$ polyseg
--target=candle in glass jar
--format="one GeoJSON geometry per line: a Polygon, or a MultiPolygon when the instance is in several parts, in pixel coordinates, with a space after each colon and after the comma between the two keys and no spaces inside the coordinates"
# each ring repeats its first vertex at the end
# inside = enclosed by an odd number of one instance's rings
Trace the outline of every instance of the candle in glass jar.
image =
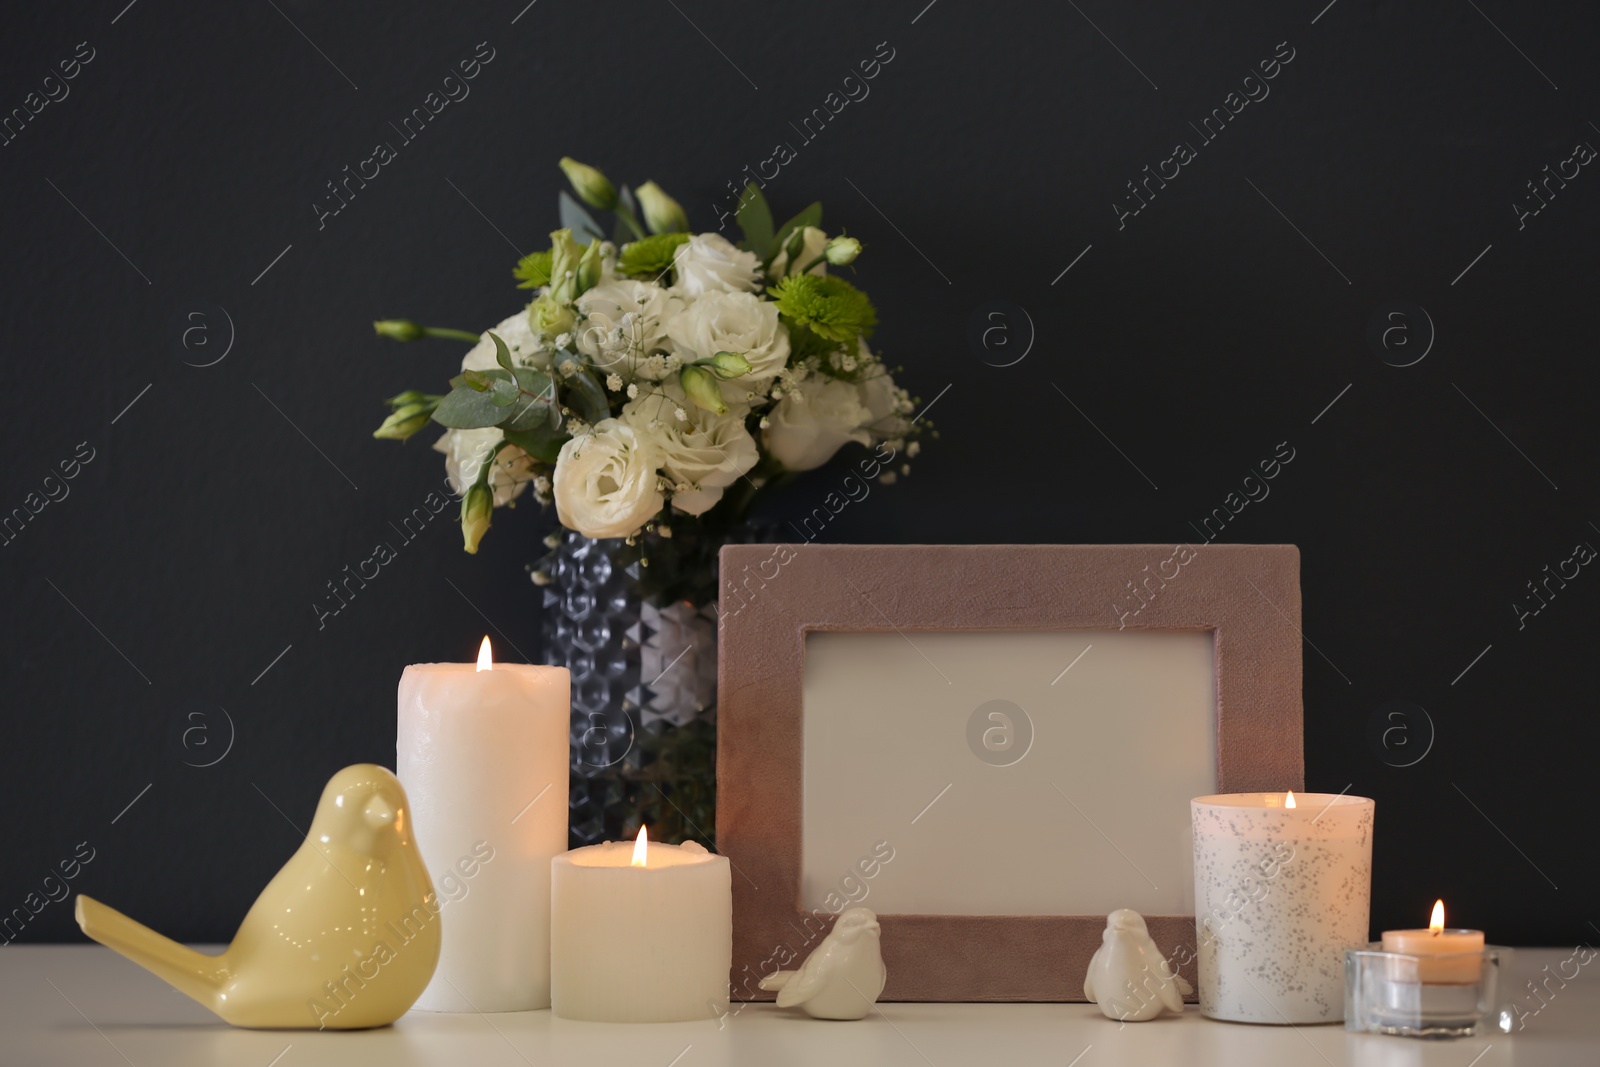
{"type": "Polygon", "coordinates": [[[1434,905],[1429,928],[1383,931],[1382,951],[1421,957],[1416,964],[1417,979],[1424,984],[1470,985],[1480,981],[1482,967],[1481,954],[1485,946],[1485,934],[1479,930],[1445,928],[1443,902],[1439,899],[1434,905]]]}

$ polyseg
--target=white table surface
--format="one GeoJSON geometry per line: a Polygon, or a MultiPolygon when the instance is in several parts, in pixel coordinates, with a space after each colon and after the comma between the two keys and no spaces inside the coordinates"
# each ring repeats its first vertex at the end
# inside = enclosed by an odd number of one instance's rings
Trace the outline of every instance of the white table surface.
{"type": "MultiPolygon", "coordinates": [[[[390,1028],[357,1032],[236,1030],[111,951],[94,945],[32,946],[10,944],[0,951],[0,1064],[141,1067],[227,1064],[231,1067],[288,1067],[386,1065],[637,1067],[768,1067],[840,1065],[1105,1067],[1174,1064],[1237,1067],[1343,1067],[1597,1067],[1600,1055],[1600,959],[1553,993],[1519,1033],[1491,1038],[1427,1041],[1346,1033],[1338,1026],[1291,1028],[1220,1023],[1202,1019],[1192,1005],[1181,1016],[1125,1026],[1104,1018],[1089,1004],[889,1004],[859,1023],[826,1023],[792,1015],[767,1004],[747,1006],[719,1027],[714,1021],[640,1025],[590,1024],[554,1019],[548,1011],[489,1015],[410,1013],[390,1028]]],[[[1523,984],[1548,963],[1553,969],[1570,951],[1526,949],[1516,952],[1507,992],[1528,1011],[1540,1006],[1523,984]]]]}

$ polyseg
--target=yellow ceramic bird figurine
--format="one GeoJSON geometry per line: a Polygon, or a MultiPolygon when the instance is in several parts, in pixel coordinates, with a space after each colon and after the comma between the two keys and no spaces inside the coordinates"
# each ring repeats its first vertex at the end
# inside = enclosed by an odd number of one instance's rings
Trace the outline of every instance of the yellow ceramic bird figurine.
{"type": "Polygon", "coordinates": [[[306,840],[258,896],[225,952],[211,957],[174,942],[100,902],[79,894],[75,914],[84,933],[143,967],[237,1027],[354,1029],[388,1025],[408,1010],[429,983],[441,952],[439,903],[411,831],[409,804],[399,781],[384,767],[362,763],[335,773],[322,794],[306,840]]]}

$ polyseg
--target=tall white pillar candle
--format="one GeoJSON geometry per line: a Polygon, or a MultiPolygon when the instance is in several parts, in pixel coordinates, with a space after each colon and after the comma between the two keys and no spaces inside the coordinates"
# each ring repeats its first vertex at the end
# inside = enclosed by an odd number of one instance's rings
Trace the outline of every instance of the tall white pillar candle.
{"type": "Polygon", "coordinates": [[[613,842],[581,848],[555,858],[552,864],[552,1011],[561,1018],[603,1022],[668,1022],[720,1018],[728,1011],[732,947],[731,862],[691,842],[680,846],[613,842]]]}
{"type": "Polygon", "coordinates": [[[565,668],[516,664],[489,664],[481,654],[479,664],[415,664],[404,669],[398,693],[397,774],[411,800],[415,836],[441,902],[442,951],[434,979],[413,1007],[430,1011],[491,1012],[530,1010],[549,1006],[550,860],[567,849],[570,676],[565,668]]]}
{"type": "Polygon", "coordinates": [[[1307,1024],[1340,1021],[1343,1017],[1345,949],[1366,947],[1368,940],[1374,800],[1334,794],[1255,793],[1206,796],[1191,801],[1200,1006],[1203,1014],[1214,1019],[1265,1024],[1307,1024]]]}

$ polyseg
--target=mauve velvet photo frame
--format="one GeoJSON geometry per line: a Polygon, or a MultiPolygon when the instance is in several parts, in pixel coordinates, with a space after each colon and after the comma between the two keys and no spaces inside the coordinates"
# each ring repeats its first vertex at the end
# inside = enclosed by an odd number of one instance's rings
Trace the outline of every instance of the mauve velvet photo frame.
{"type": "MultiPolygon", "coordinates": [[[[1216,792],[1303,789],[1299,551],[1288,545],[828,546],[824,545],[729,545],[722,549],[719,659],[717,848],[734,866],[734,1000],[771,999],[756,986],[765,973],[796,966],[825,936],[840,906],[858,902],[878,909],[888,981],[881,999],[919,1001],[1081,1001],[1083,976],[1105,925],[1105,912],[1016,914],[1033,898],[1003,871],[995,876],[997,906],[973,908],[976,914],[895,913],[867,893],[875,877],[908,869],[907,854],[894,835],[916,830],[919,862],[931,861],[932,824],[960,810],[960,795],[940,793],[918,814],[921,796],[880,817],[897,830],[879,841],[850,842],[862,855],[837,894],[802,885],[808,787],[845,797],[883,795],[859,788],[861,775],[829,768],[812,738],[809,767],[806,709],[808,643],[814,634],[889,634],[901,667],[886,659],[875,682],[895,688],[894,670],[907,670],[906,691],[961,681],[954,659],[944,671],[918,647],[919,635],[981,635],[992,649],[995,634],[1058,635],[1092,646],[1098,632],[1105,647],[1132,634],[1210,635],[1212,702],[1216,792]]],[[[1052,781],[1055,794],[1016,807],[1006,820],[1014,829],[1035,820],[1043,841],[1065,820],[1091,828],[1126,860],[1135,842],[1102,831],[1104,806],[1070,780],[1052,781]]],[[[1153,939],[1193,982],[1193,914],[1145,914],[1153,939]]],[[[944,711],[918,721],[921,700],[909,698],[884,709],[921,733],[963,728],[944,711]]],[[[1009,717],[994,718],[989,702],[975,706],[965,740],[981,762],[999,764],[978,740],[983,714],[1009,728],[1009,717]]],[[[875,766],[882,775],[915,777],[920,768],[890,752],[875,766]]],[[[1132,897],[1148,892],[1137,864],[1112,861],[1132,897]]],[[[937,858],[958,882],[964,857],[937,858]]],[[[1141,785],[1133,773],[1117,786],[1135,796],[1141,785]]],[[[921,645],[948,647],[951,639],[924,637],[921,645]]],[[[1047,751],[1010,756],[1033,759],[1036,772],[1047,751]]]]}

